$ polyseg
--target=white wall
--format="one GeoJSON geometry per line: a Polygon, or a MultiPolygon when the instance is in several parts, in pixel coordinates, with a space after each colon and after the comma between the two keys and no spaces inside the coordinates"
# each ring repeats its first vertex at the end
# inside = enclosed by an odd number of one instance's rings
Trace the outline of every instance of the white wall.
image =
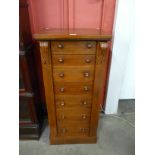
{"type": "Polygon", "coordinates": [[[134,48],[133,34],[134,36],[133,29],[133,24],[134,6],[133,1],[135,0],[118,0],[116,4],[116,9],[115,20],[113,38],[114,38],[113,42],[112,53],[112,61],[110,73],[108,91],[107,96],[106,107],[106,111],[105,109],[106,114],[110,114],[117,113],[118,104],[118,100],[121,99],[127,99],[134,98],[134,48]]]}
{"type": "Polygon", "coordinates": [[[135,97],[135,92],[134,83],[135,85],[134,81],[135,83],[134,78],[134,55],[133,40],[131,40],[129,49],[127,59],[128,57],[127,63],[126,61],[126,66],[124,75],[122,83],[121,91],[120,95],[120,99],[134,99],[135,97]]]}

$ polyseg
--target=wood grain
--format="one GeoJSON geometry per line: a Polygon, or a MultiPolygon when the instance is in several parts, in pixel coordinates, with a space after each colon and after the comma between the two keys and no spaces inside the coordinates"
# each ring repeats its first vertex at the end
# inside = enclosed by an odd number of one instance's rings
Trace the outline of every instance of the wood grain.
{"type": "Polygon", "coordinates": [[[50,45],[48,41],[40,41],[39,44],[40,44],[40,48],[41,60],[42,64],[43,76],[45,91],[46,105],[47,103],[48,116],[49,122],[52,127],[51,130],[51,141],[53,141],[53,139],[56,135],[57,137],[57,132],[56,119],[55,106],[54,99],[53,82],[52,68],[51,59],[50,49],[50,45]]]}
{"type": "Polygon", "coordinates": [[[68,122],[69,123],[77,121],[78,122],[77,125],[81,123],[82,122],[88,123],[90,119],[90,109],[86,108],[88,109],[80,109],[82,108],[76,109],[71,108],[69,109],[57,109],[57,121],[65,124],[66,123],[68,122]]]}
{"type": "Polygon", "coordinates": [[[34,35],[33,33],[33,38],[37,40],[62,40],[60,41],[65,40],[78,40],[89,41],[93,40],[95,41],[99,40],[100,41],[111,40],[112,36],[110,31],[110,33],[103,31],[105,30],[91,29],[52,29],[44,30],[46,29],[42,29],[38,30],[34,35]]]}
{"type": "Polygon", "coordinates": [[[85,95],[83,94],[87,95],[90,94],[88,95],[92,95],[92,92],[93,88],[92,84],[87,82],[88,83],[82,83],[84,84],[80,83],[71,83],[73,82],[67,83],[62,83],[58,82],[60,83],[54,83],[54,91],[56,95],[85,95]],[[61,93],[61,88],[64,88],[64,91],[62,92],[61,93]],[[89,89],[86,91],[85,88],[89,89]]]}
{"type": "Polygon", "coordinates": [[[52,41],[51,43],[51,47],[52,53],[57,54],[95,54],[96,46],[96,42],[94,41],[52,41]]]}
{"type": "Polygon", "coordinates": [[[110,73],[111,61],[112,53],[110,48],[111,42],[109,41],[108,43],[109,45],[107,49],[105,57],[106,57],[105,60],[104,64],[105,62],[105,68],[103,70],[103,76],[104,74],[103,79],[103,86],[101,92],[102,90],[102,95],[104,96],[101,96],[101,101],[100,102],[102,103],[102,107],[104,108],[106,103],[107,92],[109,77],[110,73]]]}
{"type": "Polygon", "coordinates": [[[84,136],[84,137],[89,135],[89,125],[88,123],[86,124],[78,122],[76,123],[68,124],[64,123],[66,124],[58,124],[58,136],[63,137],[65,138],[69,136],[70,137],[80,136],[84,136]]]}
{"type": "Polygon", "coordinates": [[[91,66],[93,65],[94,67],[95,62],[94,64],[95,60],[95,55],[76,55],[64,54],[66,55],[62,54],[63,55],[57,54],[52,54],[53,69],[54,68],[61,67],[76,66],[77,66],[77,65],[82,67],[85,66],[91,66]]]}
{"type": "Polygon", "coordinates": [[[71,136],[73,137],[69,136],[66,136],[65,138],[61,136],[57,137],[54,138],[54,142],[52,141],[51,140],[51,144],[79,144],[80,142],[80,144],[95,143],[97,142],[97,137],[83,136],[77,135],[79,136],[71,136]]]}
{"type": "Polygon", "coordinates": [[[100,103],[101,105],[103,100],[101,100],[103,93],[102,95],[103,90],[103,86],[106,82],[105,76],[105,70],[106,66],[105,61],[108,50],[108,47],[109,47],[107,42],[103,42],[107,47],[103,48],[100,47],[100,44],[101,42],[98,42],[97,46],[96,57],[96,61],[95,74],[94,89],[93,96],[92,109],[91,114],[90,131],[90,136],[96,136],[97,132],[97,129],[99,116],[100,103]]]}
{"type": "Polygon", "coordinates": [[[92,101],[91,103],[92,97],[91,95],[55,95],[55,103],[58,110],[58,108],[63,109],[74,108],[78,110],[80,108],[86,109],[91,107],[92,101]]]}
{"type": "Polygon", "coordinates": [[[74,66],[71,66],[67,67],[61,67],[53,68],[53,77],[55,82],[92,82],[93,80],[94,70],[94,66],[88,66],[82,67],[74,66]]]}

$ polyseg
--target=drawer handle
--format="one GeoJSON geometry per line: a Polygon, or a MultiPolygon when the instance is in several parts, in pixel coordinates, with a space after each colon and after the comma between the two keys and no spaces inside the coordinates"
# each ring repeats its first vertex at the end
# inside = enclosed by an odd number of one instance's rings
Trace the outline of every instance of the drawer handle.
{"type": "Polygon", "coordinates": [[[86,63],[90,63],[92,61],[88,58],[86,59],[85,60],[86,63]]]}
{"type": "Polygon", "coordinates": [[[88,43],[87,46],[87,48],[92,48],[94,46],[90,43],[88,43]]]}
{"type": "Polygon", "coordinates": [[[87,105],[87,102],[86,101],[82,101],[81,104],[83,105],[87,105]]]}
{"type": "Polygon", "coordinates": [[[59,58],[58,62],[59,61],[61,63],[65,62],[64,61],[64,59],[63,58],[59,58]]]}
{"type": "Polygon", "coordinates": [[[90,89],[86,86],[84,86],[84,91],[88,91],[90,89]]]}
{"type": "Polygon", "coordinates": [[[60,105],[63,106],[65,105],[65,102],[63,100],[60,105]]]}
{"type": "Polygon", "coordinates": [[[87,118],[86,114],[82,114],[82,119],[86,119],[87,118]]]}
{"type": "Polygon", "coordinates": [[[89,77],[89,73],[87,72],[85,72],[84,75],[84,77],[89,77]]]}
{"type": "Polygon", "coordinates": [[[59,77],[63,78],[64,77],[64,73],[60,73],[59,76],[59,77]]]}
{"type": "Polygon", "coordinates": [[[62,133],[66,133],[67,129],[66,131],[66,128],[62,128],[62,133]]]}
{"type": "Polygon", "coordinates": [[[64,47],[63,44],[58,44],[58,46],[57,47],[62,49],[64,47]]]}
{"type": "Polygon", "coordinates": [[[60,88],[60,92],[64,92],[65,89],[62,87],[60,88]]]}

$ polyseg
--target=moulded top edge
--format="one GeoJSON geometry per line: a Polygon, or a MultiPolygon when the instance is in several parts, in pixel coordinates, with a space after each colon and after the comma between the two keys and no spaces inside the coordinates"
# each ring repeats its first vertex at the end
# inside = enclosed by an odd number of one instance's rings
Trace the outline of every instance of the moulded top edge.
{"type": "Polygon", "coordinates": [[[38,33],[33,34],[33,38],[37,40],[58,40],[62,39],[63,40],[70,39],[74,40],[73,39],[77,40],[76,39],[84,40],[82,39],[87,40],[110,40],[112,37],[113,36],[109,33],[103,31],[105,30],[93,29],[42,29],[37,32],[38,33]]]}

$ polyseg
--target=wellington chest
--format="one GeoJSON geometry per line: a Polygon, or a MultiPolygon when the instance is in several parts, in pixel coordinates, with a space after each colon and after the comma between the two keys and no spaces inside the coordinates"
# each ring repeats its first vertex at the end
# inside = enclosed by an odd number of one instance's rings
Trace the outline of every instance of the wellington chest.
{"type": "Polygon", "coordinates": [[[47,105],[48,115],[50,130],[50,143],[53,144],[80,143],[95,143],[97,140],[97,130],[100,108],[100,104],[105,100],[107,83],[110,60],[111,55],[110,51],[110,47],[111,35],[106,34],[100,30],[92,29],[76,29],[72,30],[68,29],[49,29],[47,30],[41,30],[32,36],[38,41],[40,49],[43,76],[46,100],[47,105]]]}

